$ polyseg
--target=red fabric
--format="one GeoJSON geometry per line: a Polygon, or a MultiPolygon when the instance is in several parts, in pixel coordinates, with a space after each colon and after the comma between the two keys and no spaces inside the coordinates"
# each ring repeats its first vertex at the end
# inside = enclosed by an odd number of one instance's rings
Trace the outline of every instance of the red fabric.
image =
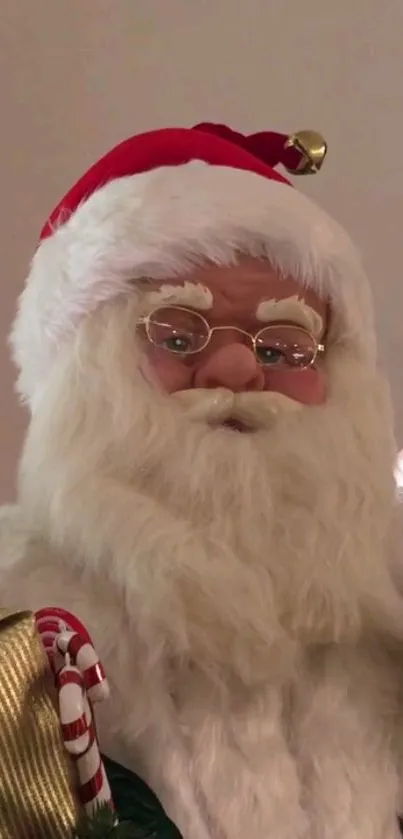
{"type": "Polygon", "coordinates": [[[237,145],[252,154],[258,159],[266,163],[271,167],[281,164],[286,166],[291,169],[296,169],[300,161],[301,155],[295,147],[285,148],[285,144],[287,139],[286,135],[273,132],[262,132],[249,135],[243,135],[224,125],[218,124],[202,123],[195,126],[196,130],[215,135],[227,140],[237,145]]]}
{"type": "Polygon", "coordinates": [[[101,187],[113,180],[166,166],[177,166],[199,159],[209,164],[250,171],[269,179],[289,184],[286,178],[272,168],[280,163],[292,166],[299,161],[298,151],[283,149],[287,136],[268,132],[245,136],[225,126],[203,123],[191,129],[175,128],[163,129],[134,136],[119,144],[93,165],[62,199],[51,214],[41,232],[41,240],[51,235],[55,225],[65,222],[82,203],[101,187]]]}

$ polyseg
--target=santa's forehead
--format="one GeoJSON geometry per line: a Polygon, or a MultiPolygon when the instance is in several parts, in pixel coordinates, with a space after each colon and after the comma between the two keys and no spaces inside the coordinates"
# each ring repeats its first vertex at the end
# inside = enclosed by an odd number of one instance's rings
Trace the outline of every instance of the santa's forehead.
{"type": "Polygon", "coordinates": [[[217,264],[205,262],[175,276],[154,278],[153,286],[164,287],[162,294],[169,295],[174,288],[180,295],[180,287],[184,286],[187,294],[192,294],[192,287],[196,286],[198,297],[211,300],[218,300],[221,294],[232,299],[240,299],[246,302],[256,296],[260,299],[267,297],[280,299],[293,293],[305,298],[316,293],[300,284],[298,280],[290,275],[285,275],[281,272],[267,260],[252,257],[242,256],[229,264],[217,264]]]}
{"type": "Polygon", "coordinates": [[[272,310],[275,303],[281,301],[282,307],[277,306],[278,314],[288,315],[288,310],[296,312],[298,307],[305,309],[305,315],[309,309],[318,313],[321,320],[325,321],[326,311],[326,304],[310,289],[305,288],[292,277],[283,277],[266,261],[249,258],[241,260],[233,265],[213,265],[197,267],[185,275],[167,280],[154,280],[146,292],[145,301],[147,306],[166,304],[187,306],[203,312],[211,311],[219,316],[232,311],[238,315],[253,315],[263,321],[272,319],[272,310]]]}

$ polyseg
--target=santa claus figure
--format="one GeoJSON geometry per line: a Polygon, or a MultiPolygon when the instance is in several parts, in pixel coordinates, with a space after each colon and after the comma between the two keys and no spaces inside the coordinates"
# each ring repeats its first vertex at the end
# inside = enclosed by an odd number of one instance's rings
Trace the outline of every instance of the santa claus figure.
{"type": "Polygon", "coordinates": [[[112,696],[100,712],[99,730],[103,752],[147,782],[184,839],[396,839],[403,800],[403,605],[391,575],[395,512],[395,447],[388,385],[378,370],[369,284],[347,234],[274,168],[279,163],[295,173],[318,169],[326,149],[310,132],[291,138],[265,133],[246,138],[221,126],[202,124],[193,129],[162,130],[129,139],[96,163],[63,199],[46,224],[21,298],[11,340],[19,375],[18,388],[32,415],[20,465],[19,506],[2,511],[0,598],[7,608],[53,605],[72,611],[88,628],[109,678],[112,696]]]}

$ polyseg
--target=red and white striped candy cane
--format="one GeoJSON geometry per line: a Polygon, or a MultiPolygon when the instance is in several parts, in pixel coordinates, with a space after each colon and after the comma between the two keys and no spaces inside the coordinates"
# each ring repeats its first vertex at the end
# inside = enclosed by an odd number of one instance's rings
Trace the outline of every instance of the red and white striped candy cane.
{"type": "Polygon", "coordinates": [[[76,665],[83,677],[85,687],[88,697],[92,702],[101,701],[109,697],[109,688],[104,669],[99,659],[91,642],[77,632],[66,630],[57,636],[54,643],[54,648],[66,661],[66,657],[76,665]]]}
{"type": "Polygon", "coordinates": [[[79,790],[80,798],[87,813],[92,815],[100,805],[106,803],[114,810],[110,788],[100,753],[92,707],[92,702],[104,700],[109,694],[105,673],[92,644],[89,634],[76,618],[69,613],[59,609],[43,609],[36,613],[37,630],[41,636],[54,673],[58,692],[60,717],[63,737],[66,748],[76,763],[79,780],[79,790]]]}
{"type": "Polygon", "coordinates": [[[92,815],[100,805],[107,803],[113,810],[113,804],[109,785],[99,749],[91,706],[86,691],[83,675],[77,666],[67,663],[59,672],[58,676],[59,710],[63,737],[66,748],[76,763],[80,785],[79,794],[83,805],[87,813],[92,815]]]}

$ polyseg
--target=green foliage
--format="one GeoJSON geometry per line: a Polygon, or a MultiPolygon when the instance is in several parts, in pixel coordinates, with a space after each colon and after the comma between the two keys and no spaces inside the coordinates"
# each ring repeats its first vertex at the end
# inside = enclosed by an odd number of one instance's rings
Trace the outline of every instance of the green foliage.
{"type": "MultiPolygon", "coordinates": [[[[113,798],[120,819],[122,823],[126,821],[136,826],[137,833],[129,834],[139,839],[182,839],[180,832],[166,814],[154,792],[134,773],[104,756],[104,764],[111,788],[113,798]]],[[[113,839],[118,839],[117,835],[113,834],[113,839]]]]}

